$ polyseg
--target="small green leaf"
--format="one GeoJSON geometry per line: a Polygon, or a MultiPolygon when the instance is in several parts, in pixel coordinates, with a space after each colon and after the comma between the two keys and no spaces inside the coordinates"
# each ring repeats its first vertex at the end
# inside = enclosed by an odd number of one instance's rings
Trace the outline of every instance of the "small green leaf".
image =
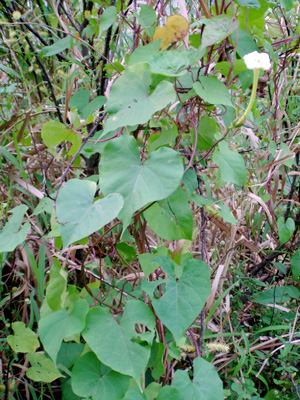
{"type": "Polygon", "coordinates": [[[58,154],[55,150],[55,146],[56,146],[63,141],[68,141],[74,145],[71,148],[68,153],[70,155],[74,155],[77,151],[82,143],[81,136],[73,131],[68,129],[61,123],[57,121],[53,120],[45,123],[42,128],[41,135],[46,145],[49,149],[52,154],[58,159],[58,154]]]}
{"type": "Polygon", "coordinates": [[[86,398],[91,396],[93,400],[122,400],[129,386],[130,377],[117,373],[101,363],[93,352],[88,352],[77,360],[72,370],[72,389],[76,395],[86,398]]]}
{"type": "Polygon", "coordinates": [[[244,5],[244,7],[257,8],[257,9],[261,7],[261,6],[258,0],[237,0],[238,4],[243,7],[244,5]]]}
{"type": "Polygon", "coordinates": [[[9,211],[9,212],[13,214],[0,233],[0,252],[7,252],[14,251],[16,247],[20,245],[26,238],[28,232],[30,228],[30,224],[31,223],[27,222],[21,227],[24,215],[28,208],[26,205],[20,205],[9,211]]]}
{"type": "Polygon", "coordinates": [[[113,193],[119,193],[123,196],[124,202],[124,206],[118,217],[123,223],[123,228],[127,227],[134,212],[143,206],[150,202],[164,199],[174,192],[179,185],[183,174],[183,168],[182,161],[178,153],[169,148],[162,147],[151,153],[148,159],[144,162],[141,161],[138,145],[136,141],[132,136],[125,135],[109,142],[105,148],[100,163],[100,185],[102,192],[106,195],[113,193]]]}
{"type": "Polygon", "coordinates": [[[17,78],[22,79],[22,78],[19,73],[16,72],[16,71],[9,67],[2,64],[0,64],[0,70],[1,70],[7,73],[7,74],[11,74],[17,77],[17,78]]]}
{"type": "Polygon", "coordinates": [[[239,21],[235,21],[232,17],[225,15],[218,15],[208,20],[205,25],[204,31],[202,37],[201,48],[207,47],[212,45],[221,41],[231,34],[231,33],[237,29],[239,25],[239,21]]]}
{"type": "Polygon", "coordinates": [[[281,245],[285,243],[290,239],[294,232],[295,228],[295,223],[293,219],[292,218],[288,218],[286,222],[284,221],[284,217],[280,217],[277,221],[278,233],[281,245]]]}
{"type": "Polygon", "coordinates": [[[156,400],[183,400],[184,398],[181,394],[177,388],[169,386],[166,386],[162,387],[156,400]]]}
{"type": "MultiPolygon", "coordinates": [[[[156,13],[152,6],[147,5],[143,4],[140,4],[140,15],[137,16],[138,20],[141,25],[145,30],[147,35],[151,38],[153,38],[153,35],[155,31],[156,25],[156,19],[157,21],[156,13]]],[[[145,46],[140,46],[143,47],[145,46]]]]}
{"type": "Polygon", "coordinates": [[[27,371],[26,374],[28,378],[34,380],[32,381],[49,383],[63,376],[54,365],[53,361],[48,358],[44,353],[28,353],[26,356],[27,360],[30,362],[31,366],[27,371]]]}
{"type": "Polygon", "coordinates": [[[245,185],[247,182],[247,173],[244,161],[242,156],[238,153],[229,149],[227,143],[223,141],[219,143],[218,148],[214,153],[213,157],[213,161],[217,164],[220,170],[221,178],[224,182],[232,183],[238,185],[245,185]]]}
{"type": "Polygon", "coordinates": [[[61,346],[62,340],[80,332],[84,329],[86,315],[88,311],[88,305],[86,301],[80,298],[75,304],[70,314],[65,309],[63,310],[56,311],[39,320],[39,335],[45,349],[55,363],[59,349],[61,346]]]}
{"type": "Polygon", "coordinates": [[[60,230],[65,249],[69,245],[88,236],[98,230],[111,221],[116,218],[123,206],[123,198],[118,194],[111,194],[105,198],[94,201],[94,196],[96,192],[97,186],[95,182],[76,179],[71,179],[62,188],[59,193],[57,200],[56,208],[58,220],[60,224],[60,230]]]}
{"type": "Polygon", "coordinates": [[[37,337],[35,333],[31,329],[27,328],[23,322],[12,322],[12,328],[14,332],[14,335],[9,335],[7,338],[8,343],[15,353],[28,353],[30,352],[33,353],[40,345],[37,337]]]}
{"type": "Polygon", "coordinates": [[[52,45],[44,47],[43,50],[42,50],[45,56],[52,56],[57,54],[63,51],[72,47],[73,43],[73,38],[71,35],[67,35],[67,36],[61,39],[56,40],[52,45]]]}
{"type": "Polygon", "coordinates": [[[179,392],[183,399],[196,400],[224,400],[223,391],[223,384],[214,366],[204,359],[198,357],[193,361],[194,369],[194,373],[193,380],[191,381],[187,372],[182,370],[176,370],[174,377],[173,385],[179,392]]]}
{"type": "Polygon", "coordinates": [[[211,104],[220,104],[230,106],[232,107],[232,104],[229,92],[224,83],[215,78],[211,76],[203,76],[199,77],[199,82],[194,82],[193,87],[199,97],[201,97],[205,101],[211,104]]]}
{"type": "Polygon", "coordinates": [[[265,290],[257,295],[255,295],[252,301],[261,304],[282,304],[288,301],[292,298],[299,298],[299,291],[295,288],[292,286],[288,286],[286,287],[273,287],[275,288],[265,290]],[[296,289],[296,291],[293,290],[296,289]]]}
{"type": "Polygon", "coordinates": [[[115,6],[110,6],[104,11],[100,18],[99,35],[99,36],[106,30],[111,27],[112,23],[113,24],[117,17],[117,10],[115,6]]]}
{"type": "Polygon", "coordinates": [[[64,270],[59,262],[56,258],[53,258],[53,263],[50,270],[50,278],[46,290],[46,301],[51,309],[54,311],[56,311],[62,308],[64,304],[65,299],[67,295],[67,281],[68,273],[64,270]]]}
{"type": "Polygon", "coordinates": [[[69,102],[69,107],[76,107],[81,118],[86,119],[91,114],[95,111],[101,108],[106,102],[106,97],[104,96],[99,96],[95,97],[91,102],[90,100],[91,94],[91,90],[82,89],[75,93],[71,98],[69,102]]]}
{"type": "Polygon", "coordinates": [[[205,150],[209,150],[213,145],[215,142],[215,134],[219,132],[219,130],[218,126],[214,120],[205,114],[204,116],[202,116],[200,120],[197,128],[198,134],[198,139],[197,148],[201,151],[205,150]]]}
{"type": "Polygon", "coordinates": [[[300,274],[300,250],[297,250],[293,255],[291,259],[291,268],[293,276],[293,279],[296,280],[299,278],[300,274]]]}
{"type": "Polygon", "coordinates": [[[161,238],[167,240],[176,240],[185,239],[192,240],[193,226],[193,215],[188,202],[187,197],[180,185],[177,190],[167,199],[160,202],[156,203],[146,210],[144,213],[145,218],[151,230],[161,238]]]}

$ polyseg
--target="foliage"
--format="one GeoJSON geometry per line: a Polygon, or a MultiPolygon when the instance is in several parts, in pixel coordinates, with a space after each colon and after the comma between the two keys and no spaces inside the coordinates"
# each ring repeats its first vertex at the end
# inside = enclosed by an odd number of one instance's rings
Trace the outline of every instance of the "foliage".
{"type": "Polygon", "coordinates": [[[0,103],[1,221],[0,242],[2,357],[0,391],[4,399],[43,398],[110,400],[147,400],[300,399],[298,378],[300,245],[299,236],[299,100],[297,84],[299,65],[299,5],[292,0],[282,0],[273,3],[262,0],[224,0],[192,2],[80,1],[0,0],[0,103]]]}

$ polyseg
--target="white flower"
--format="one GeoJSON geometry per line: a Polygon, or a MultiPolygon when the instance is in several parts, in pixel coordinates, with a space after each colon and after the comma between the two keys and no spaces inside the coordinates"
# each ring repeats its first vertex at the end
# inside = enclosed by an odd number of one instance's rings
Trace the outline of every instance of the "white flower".
{"type": "Polygon", "coordinates": [[[266,53],[259,53],[255,50],[254,52],[247,54],[243,57],[243,59],[248,69],[257,69],[268,70],[271,68],[271,64],[269,55],[266,53]]]}

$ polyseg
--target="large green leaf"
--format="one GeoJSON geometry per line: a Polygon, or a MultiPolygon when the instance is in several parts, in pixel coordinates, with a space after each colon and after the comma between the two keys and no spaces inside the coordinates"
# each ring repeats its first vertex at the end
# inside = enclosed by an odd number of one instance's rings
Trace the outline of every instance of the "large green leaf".
{"type": "Polygon", "coordinates": [[[168,240],[174,240],[185,239],[192,240],[193,228],[193,215],[188,202],[187,197],[180,185],[177,190],[167,199],[153,205],[149,209],[145,211],[144,215],[151,230],[163,239],[168,240]]]}
{"type": "Polygon", "coordinates": [[[31,329],[27,328],[23,322],[12,322],[12,328],[14,332],[14,335],[10,335],[7,337],[7,341],[10,346],[14,352],[19,353],[17,352],[23,353],[34,352],[40,345],[37,337],[35,333],[31,329]]]}
{"type": "Polygon", "coordinates": [[[213,157],[213,161],[217,164],[220,170],[221,175],[221,179],[225,182],[233,183],[237,185],[245,185],[247,182],[247,173],[244,161],[242,156],[238,153],[234,151],[230,150],[227,143],[223,141],[219,143],[218,148],[214,153],[213,157]]]}
{"type": "Polygon", "coordinates": [[[145,324],[150,331],[154,329],[155,324],[155,320],[151,311],[144,303],[137,301],[131,301],[126,306],[120,325],[106,309],[98,307],[92,308],[87,315],[86,323],[86,327],[82,334],[87,343],[97,356],[100,361],[114,370],[122,374],[132,376],[140,387],[140,378],[147,365],[150,355],[150,348],[140,345],[134,341],[134,337],[138,337],[134,330],[134,323],[145,324]]]}
{"type": "Polygon", "coordinates": [[[28,353],[26,356],[27,360],[30,362],[31,366],[27,371],[26,374],[28,378],[34,381],[49,383],[63,376],[58,370],[55,366],[52,360],[47,357],[44,353],[28,353]]]}
{"type": "Polygon", "coordinates": [[[194,368],[193,381],[191,381],[187,371],[179,370],[175,372],[173,384],[175,388],[179,391],[183,399],[194,400],[222,400],[224,399],[222,382],[214,366],[202,358],[197,357],[193,362],[194,368]]]}
{"type": "Polygon", "coordinates": [[[117,79],[112,88],[107,104],[107,110],[110,117],[105,124],[103,135],[124,126],[132,126],[147,123],[155,112],[164,108],[171,102],[175,101],[176,97],[174,89],[172,84],[164,80],[158,84],[153,92],[149,94],[150,85],[152,80],[151,73],[151,69],[149,63],[139,63],[127,68],[121,77],[117,79]]]}
{"type": "Polygon", "coordinates": [[[105,198],[94,201],[94,196],[96,192],[97,186],[95,182],[76,179],[71,179],[62,188],[59,193],[57,200],[56,208],[58,220],[60,224],[60,230],[63,242],[65,248],[72,243],[90,235],[94,232],[100,229],[116,217],[123,206],[123,198],[118,194],[111,194],[105,198]]]}
{"type": "Polygon", "coordinates": [[[128,376],[122,375],[114,371],[102,364],[100,362],[94,353],[88,352],[78,359],[73,368],[72,373],[72,388],[75,394],[82,397],[92,397],[93,400],[121,400],[128,389],[130,377],[128,376]]]}
{"type": "Polygon", "coordinates": [[[205,101],[211,104],[221,104],[233,107],[232,104],[229,92],[224,83],[215,78],[211,76],[202,76],[198,78],[200,82],[194,82],[193,87],[199,97],[200,97],[205,101]]]}
{"type": "Polygon", "coordinates": [[[171,259],[165,256],[159,256],[154,261],[159,263],[170,278],[166,281],[166,289],[164,295],[158,299],[153,299],[152,303],[156,314],[162,322],[173,334],[176,339],[181,337],[184,333],[194,321],[200,313],[210,292],[210,272],[206,264],[202,261],[193,259],[187,261],[183,268],[180,278],[175,277],[174,265],[171,259]]]}
{"type": "Polygon", "coordinates": [[[179,155],[172,149],[163,147],[151,153],[148,159],[144,162],[141,161],[138,145],[135,139],[127,134],[117,139],[110,141],[105,148],[100,163],[100,185],[102,192],[106,195],[113,193],[119,193],[123,196],[124,202],[124,206],[118,217],[123,223],[125,227],[127,227],[134,212],[143,206],[150,202],[164,199],[174,192],[179,185],[183,174],[183,166],[179,155]]]}
{"type": "Polygon", "coordinates": [[[55,149],[55,146],[64,141],[68,141],[72,143],[72,146],[68,153],[70,155],[74,155],[78,150],[82,142],[80,135],[71,130],[66,129],[65,125],[57,121],[53,120],[45,123],[42,128],[41,135],[43,139],[45,144],[49,149],[52,154],[58,159],[58,154],[55,149]]]}
{"type": "Polygon", "coordinates": [[[49,314],[45,317],[40,319],[39,324],[39,335],[45,349],[55,363],[57,355],[63,339],[79,333],[84,329],[86,315],[88,311],[88,303],[82,299],[76,302],[73,309],[70,313],[63,309],[49,314]]]}
{"type": "Polygon", "coordinates": [[[150,64],[152,72],[158,74],[169,76],[180,76],[184,75],[189,64],[189,59],[188,52],[186,51],[171,50],[164,52],[160,52],[154,55],[148,59],[148,63],[150,64]]]}
{"type": "Polygon", "coordinates": [[[221,41],[231,34],[235,30],[239,27],[239,22],[234,20],[232,17],[225,15],[218,15],[207,21],[205,25],[204,31],[202,37],[201,48],[207,47],[212,45],[221,41]]]}
{"type": "Polygon", "coordinates": [[[15,250],[15,248],[25,240],[28,232],[30,228],[29,222],[27,222],[21,227],[24,215],[28,208],[26,205],[20,205],[9,211],[13,214],[0,233],[0,252],[9,252],[15,250]]]}

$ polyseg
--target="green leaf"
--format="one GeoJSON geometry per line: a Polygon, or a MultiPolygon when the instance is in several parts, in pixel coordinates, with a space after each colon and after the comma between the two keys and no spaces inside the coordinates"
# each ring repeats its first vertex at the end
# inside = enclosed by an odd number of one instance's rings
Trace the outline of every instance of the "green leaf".
{"type": "Polygon", "coordinates": [[[162,387],[157,398],[157,400],[184,400],[184,398],[178,390],[177,388],[169,386],[165,386],[163,387],[162,387]]]}
{"type": "Polygon", "coordinates": [[[157,342],[154,339],[151,349],[151,355],[149,360],[148,367],[152,367],[152,371],[151,373],[152,377],[156,380],[159,380],[161,376],[163,376],[165,372],[163,361],[165,350],[165,346],[163,343],[157,342]]]}
{"type": "Polygon", "coordinates": [[[10,335],[7,337],[7,341],[10,346],[14,352],[19,353],[25,353],[34,352],[40,345],[37,337],[35,333],[31,329],[27,328],[23,322],[12,322],[12,328],[14,332],[14,335],[10,335]]]}
{"type": "Polygon", "coordinates": [[[100,18],[99,35],[98,33],[99,36],[106,30],[111,27],[112,23],[113,24],[117,17],[117,10],[115,6],[110,6],[104,11],[100,18]]]}
{"type": "Polygon", "coordinates": [[[146,325],[149,330],[153,330],[155,325],[155,319],[150,309],[143,303],[139,301],[132,301],[127,303],[120,325],[106,309],[99,307],[92,308],[87,315],[86,323],[86,327],[82,334],[87,343],[97,356],[100,361],[114,370],[122,374],[132,376],[140,387],[140,378],[147,365],[150,355],[150,348],[142,346],[134,341],[134,337],[138,336],[134,330],[134,323],[140,323],[146,325]]]}
{"type": "Polygon", "coordinates": [[[237,0],[238,4],[241,6],[243,6],[253,8],[257,8],[257,9],[261,7],[261,6],[258,0],[237,0]]]}
{"type": "Polygon", "coordinates": [[[63,141],[69,141],[73,145],[69,151],[67,155],[74,155],[78,150],[82,142],[81,136],[73,131],[66,128],[64,124],[54,120],[45,123],[42,128],[41,135],[43,139],[45,144],[49,149],[52,154],[58,159],[58,153],[53,148],[63,141]]]}
{"type": "Polygon", "coordinates": [[[169,278],[166,282],[166,289],[164,295],[159,299],[154,299],[152,303],[156,314],[162,322],[173,334],[176,339],[180,338],[194,321],[200,313],[210,292],[210,272],[206,264],[201,261],[193,259],[187,261],[183,268],[182,274],[179,279],[175,276],[174,265],[170,258],[164,256],[160,256],[155,259],[155,262],[159,262],[163,270],[168,274],[169,278]]]}
{"type": "Polygon", "coordinates": [[[13,214],[0,233],[0,252],[7,252],[14,251],[26,238],[28,232],[30,228],[30,224],[31,223],[27,222],[21,227],[24,215],[28,208],[26,205],[20,205],[9,211],[9,212],[13,214]]]}
{"type": "MultiPolygon", "coordinates": [[[[237,36],[234,32],[231,36],[232,41],[235,43],[238,55],[242,58],[245,55],[255,51],[260,51],[253,37],[242,29],[238,29],[238,40],[236,43],[237,37],[237,36]]],[[[253,82],[253,78],[252,80],[251,84],[253,82]]]]}
{"type": "Polygon", "coordinates": [[[242,156],[238,153],[229,149],[227,143],[223,141],[219,143],[218,148],[213,155],[213,160],[218,166],[220,170],[221,175],[221,179],[225,182],[232,183],[238,185],[245,185],[247,182],[247,173],[244,161],[242,156]]]}
{"type": "Polygon", "coordinates": [[[174,377],[173,386],[178,390],[181,395],[183,399],[196,400],[224,400],[223,391],[223,385],[221,380],[214,366],[207,361],[202,358],[197,357],[194,361],[194,372],[193,381],[191,381],[189,377],[188,372],[181,370],[176,370],[174,377]]]}
{"type": "Polygon", "coordinates": [[[38,205],[37,206],[34,210],[32,214],[33,215],[39,215],[44,212],[51,215],[54,205],[54,201],[48,197],[45,197],[40,200],[38,205]]]}
{"type": "Polygon", "coordinates": [[[293,234],[295,230],[295,223],[293,219],[292,218],[288,218],[286,222],[284,221],[284,217],[280,217],[277,221],[278,233],[281,245],[289,240],[293,234]]]}
{"type": "Polygon", "coordinates": [[[60,224],[60,230],[63,242],[65,248],[69,245],[88,236],[98,230],[111,221],[116,218],[124,204],[122,197],[118,194],[112,194],[102,199],[94,201],[94,196],[98,187],[95,182],[76,179],[71,179],[62,188],[59,193],[57,200],[56,208],[58,220],[60,224]]]}
{"type": "Polygon", "coordinates": [[[198,133],[198,137],[197,148],[201,151],[205,150],[209,150],[212,147],[216,140],[215,139],[215,134],[219,132],[218,126],[214,120],[205,114],[204,116],[202,116],[199,122],[197,129],[198,133]]]}
{"type": "Polygon", "coordinates": [[[21,75],[11,68],[2,64],[0,64],[0,69],[5,72],[9,74],[11,74],[15,76],[20,79],[22,79],[21,75]]]}
{"type": "Polygon", "coordinates": [[[51,309],[54,311],[56,311],[62,308],[64,304],[65,299],[67,295],[67,280],[68,274],[66,270],[64,270],[59,262],[56,258],[53,258],[53,263],[50,270],[50,278],[46,290],[46,301],[51,309]]]}
{"type": "Polygon", "coordinates": [[[226,222],[236,225],[238,224],[238,222],[231,212],[230,209],[221,202],[219,202],[218,205],[220,208],[219,212],[221,216],[226,222]]]}
{"type": "MultiPolygon", "coordinates": [[[[157,19],[155,10],[151,6],[143,4],[140,4],[140,15],[137,15],[137,18],[142,27],[145,29],[147,35],[151,38],[153,38],[156,26],[156,21],[157,19]]],[[[145,46],[140,46],[143,47],[145,46]]]]}
{"type": "MultiPolygon", "coordinates": [[[[172,123],[171,121],[167,121],[167,125],[166,125],[162,127],[162,131],[159,133],[155,133],[150,135],[148,139],[148,146],[149,152],[156,150],[160,147],[164,146],[171,147],[175,144],[177,136],[178,136],[178,130],[176,124],[172,123]]],[[[152,42],[155,43],[157,42],[152,42]]]]}
{"type": "Polygon", "coordinates": [[[180,185],[175,192],[167,199],[153,205],[144,212],[144,215],[147,222],[152,231],[157,234],[161,238],[167,240],[176,240],[185,239],[192,240],[193,228],[193,214],[190,208],[186,195],[180,185]]]}
{"type": "Polygon", "coordinates": [[[72,370],[72,388],[75,394],[82,397],[92,397],[93,400],[122,400],[128,388],[130,379],[128,376],[122,375],[114,371],[102,364],[100,362],[94,353],[88,352],[77,360],[72,370]]]}
{"type": "Polygon", "coordinates": [[[90,101],[91,93],[91,91],[86,89],[81,89],[72,96],[69,102],[69,107],[76,107],[81,118],[85,119],[91,114],[95,111],[101,108],[106,102],[106,97],[104,96],[99,96],[95,97],[92,101],[90,101]]]}
{"type": "Polygon", "coordinates": [[[152,72],[158,74],[169,76],[180,76],[185,75],[186,69],[189,65],[189,57],[187,51],[169,50],[170,51],[160,52],[154,55],[147,60],[151,67],[152,72]]]}
{"type": "Polygon", "coordinates": [[[73,37],[70,35],[67,36],[54,42],[55,43],[49,46],[43,47],[43,54],[46,56],[52,56],[57,54],[63,51],[72,47],[73,43],[73,37]]]}
{"type": "Polygon", "coordinates": [[[75,302],[73,310],[70,313],[65,310],[56,311],[40,319],[39,324],[39,335],[45,349],[55,363],[58,352],[61,346],[62,340],[80,332],[84,329],[86,315],[88,311],[88,303],[82,299],[75,302]]]}
{"type": "MultiPolygon", "coordinates": [[[[140,46],[134,50],[134,51],[131,55],[128,63],[128,67],[134,64],[147,61],[148,59],[159,51],[160,47],[160,42],[158,41],[153,41],[143,46],[140,46]]],[[[142,4],[141,7],[143,6],[142,4]]]]}
{"type": "Polygon", "coordinates": [[[147,400],[145,394],[143,393],[141,393],[140,389],[137,387],[131,387],[127,392],[123,399],[124,400],[147,400]]]}
{"type": "Polygon", "coordinates": [[[271,304],[280,303],[282,304],[288,301],[292,298],[299,298],[299,291],[295,288],[292,286],[289,286],[285,287],[276,287],[264,291],[255,296],[254,297],[252,301],[261,304],[271,304]],[[293,290],[296,289],[296,291],[293,290]]]}
{"type": "Polygon", "coordinates": [[[221,41],[231,34],[234,31],[238,28],[239,22],[234,20],[232,17],[224,15],[219,15],[212,18],[206,22],[204,30],[202,37],[201,48],[207,47],[212,45],[221,41]]]}
{"type": "Polygon", "coordinates": [[[104,129],[103,136],[109,132],[125,126],[133,126],[139,124],[143,124],[148,122],[154,113],[162,109],[172,102],[175,101],[176,97],[173,85],[165,80],[159,83],[149,96],[150,85],[152,80],[150,65],[146,63],[138,63],[126,69],[121,77],[117,79],[112,88],[107,104],[107,108],[110,118],[106,121],[104,129]]]}
{"type": "Polygon", "coordinates": [[[44,353],[28,353],[26,356],[27,360],[30,362],[31,366],[27,371],[26,374],[28,378],[33,380],[33,381],[49,383],[63,376],[54,365],[53,361],[48,358],[44,353]]]}
{"type": "Polygon", "coordinates": [[[211,104],[221,104],[233,107],[232,104],[229,92],[224,83],[220,81],[216,78],[211,76],[203,76],[199,77],[199,82],[194,82],[193,87],[199,97],[201,97],[205,101],[211,104]]]}
{"type": "Polygon", "coordinates": [[[127,227],[134,212],[143,206],[150,202],[161,200],[167,197],[175,191],[179,185],[183,174],[183,166],[179,155],[172,149],[163,147],[151,153],[149,157],[145,162],[141,162],[139,150],[137,142],[132,136],[125,135],[109,142],[105,148],[100,163],[100,185],[102,192],[106,195],[113,193],[119,193],[123,196],[124,202],[124,206],[118,217],[123,223],[125,229],[127,227]]]}
{"type": "Polygon", "coordinates": [[[291,268],[293,276],[293,280],[297,280],[299,278],[300,274],[300,250],[297,250],[293,255],[291,259],[291,268]]]}

